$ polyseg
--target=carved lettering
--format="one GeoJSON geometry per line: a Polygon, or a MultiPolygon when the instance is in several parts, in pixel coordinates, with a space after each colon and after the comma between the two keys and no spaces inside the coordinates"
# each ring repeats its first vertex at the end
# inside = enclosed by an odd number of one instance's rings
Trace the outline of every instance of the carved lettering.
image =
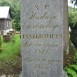
{"type": "Polygon", "coordinates": [[[27,39],[47,39],[45,38],[52,39],[50,38],[54,39],[58,39],[62,38],[62,34],[26,34],[23,36],[27,39]]]}
{"type": "Polygon", "coordinates": [[[56,43],[34,43],[28,42],[24,42],[23,46],[27,47],[32,46],[45,47],[57,47],[60,46],[56,43]]]}
{"type": "Polygon", "coordinates": [[[32,14],[29,19],[51,19],[49,20],[54,19],[57,17],[53,16],[51,17],[48,15],[47,14],[45,11],[44,15],[41,16],[37,16],[37,13],[32,13],[32,14]]]}
{"type": "Polygon", "coordinates": [[[47,3],[45,6],[45,8],[46,10],[49,6],[47,3]]]}

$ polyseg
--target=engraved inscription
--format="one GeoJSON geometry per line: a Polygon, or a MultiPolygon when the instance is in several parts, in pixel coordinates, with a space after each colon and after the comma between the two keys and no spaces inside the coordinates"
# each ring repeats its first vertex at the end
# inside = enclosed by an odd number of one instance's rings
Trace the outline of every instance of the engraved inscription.
{"type": "MultiPolygon", "coordinates": [[[[27,0],[27,1],[26,6],[24,10],[26,11],[21,14],[25,15],[22,20],[24,20],[23,23],[25,24],[22,24],[23,28],[22,35],[23,45],[22,43],[23,49],[22,47],[23,53],[23,61],[24,61],[26,62],[22,64],[25,65],[25,70],[27,67],[28,71],[28,73],[26,69],[26,73],[27,72],[24,76],[26,76],[26,75],[31,77],[31,75],[33,75],[32,77],[51,77],[51,73],[52,75],[52,77],[57,77],[57,75],[53,75],[55,71],[56,74],[61,72],[59,72],[57,72],[58,70],[59,62],[60,64],[63,60],[62,61],[62,57],[61,53],[62,54],[63,38],[63,19],[61,15],[63,13],[60,13],[61,11],[56,12],[56,13],[54,12],[58,9],[59,10],[60,6],[59,9],[55,4],[56,0],[27,0]],[[54,8],[55,10],[52,9],[54,8]]],[[[59,6],[59,3],[56,4],[59,6]]],[[[61,71],[62,73],[62,71],[60,68],[61,71]]],[[[59,75],[58,77],[60,77],[59,75]]],[[[24,1],[25,2],[26,0],[24,1]]],[[[58,3],[58,0],[57,1],[58,3]]],[[[63,9],[62,11],[63,12],[63,9]]]]}
{"type": "Polygon", "coordinates": [[[58,47],[60,45],[57,43],[41,43],[43,42],[39,43],[34,42],[36,43],[26,42],[24,42],[23,46],[28,47],[32,46],[45,47],[58,47]]]}
{"type": "Polygon", "coordinates": [[[62,34],[25,34],[24,37],[26,39],[46,39],[44,38],[52,39],[50,38],[54,39],[58,39],[62,38],[62,34]]]}

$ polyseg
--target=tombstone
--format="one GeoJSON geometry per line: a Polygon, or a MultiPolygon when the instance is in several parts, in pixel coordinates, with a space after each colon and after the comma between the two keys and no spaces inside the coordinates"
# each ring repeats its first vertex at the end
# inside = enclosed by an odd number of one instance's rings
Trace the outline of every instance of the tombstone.
{"type": "Polygon", "coordinates": [[[67,0],[21,0],[21,45],[22,61],[22,77],[65,77],[63,71],[63,54],[64,48],[68,48],[64,45],[67,45],[68,41],[66,36],[68,36],[68,32],[67,18],[66,20],[67,16],[67,0]]]}

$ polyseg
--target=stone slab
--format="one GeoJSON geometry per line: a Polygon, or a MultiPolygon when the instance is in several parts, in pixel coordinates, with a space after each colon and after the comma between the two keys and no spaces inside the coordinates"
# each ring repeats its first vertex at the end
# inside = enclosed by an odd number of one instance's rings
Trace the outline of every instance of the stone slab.
{"type": "Polygon", "coordinates": [[[21,42],[22,59],[22,77],[64,77],[63,72],[63,54],[65,42],[64,40],[65,36],[64,37],[65,27],[63,26],[67,26],[67,24],[68,23],[64,21],[65,19],[65,13],[63,12],[67,12],[64,7],[66,6],[63,4],[67,3],[67,0],[21,0],[21,36],[22,44],[21,42]],[[63,23],[67,23],[65,24],[63,23]]]}

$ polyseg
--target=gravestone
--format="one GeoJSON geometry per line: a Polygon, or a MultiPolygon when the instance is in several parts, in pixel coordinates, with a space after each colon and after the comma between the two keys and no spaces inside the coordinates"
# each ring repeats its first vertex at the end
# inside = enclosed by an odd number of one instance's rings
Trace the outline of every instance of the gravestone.
{"type": "Polygon", "coordinates": [[[67,6],[67,0],[21,0],[21,41],[22,39],[21,44],[22,60],[22,77],[64,77],[63,72],[63,55],[64,47],[65,49],[68,42],[66,36],[68,36],[67,24],[67,6]]]}

